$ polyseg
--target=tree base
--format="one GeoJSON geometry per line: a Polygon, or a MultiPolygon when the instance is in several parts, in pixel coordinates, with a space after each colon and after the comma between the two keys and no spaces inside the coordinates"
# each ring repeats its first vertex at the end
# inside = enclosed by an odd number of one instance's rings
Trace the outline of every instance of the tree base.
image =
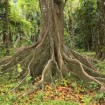
{"type": "Polygon", "coordinates": [[[100,91],[105,91],[105,84],[104,86],[105,80],[105,75],[99,73],[88,59],[74,51],[68,48],[67,46],[63,45],[62,49],[63,47],[62,53],[60,52],[62,59],[59,56],[59,59],[56,59],[57,55],[54,52],[54,47],[52,50],[51,47],[46,43],[41,43],[29,47],[23,48],[18,49],[18,50],[14,55],[14,56],[9,57],[5,58],[0,61],[0,66],[3,74],[9,71],[14,69],[15,66],[17,69],[17,64],[20,64],[23,71],[22,70],[21,77],[22,79],[21,84],[27,76],[30,75],[32,76],[33,80],[39,76],[41,75],[41,80],[37,83],[35,84],[35,88],[29,92],[28,93],[28,94],[36,89],[36,87],[42,87],[44,90],[44,84],[47,83],[54,83],[54,79],[55,80],[59,78],[63,79],[64,78],[66,74],[70,72],[74,74],[81,80],[83,80],[87,82],[92,81],[93,81],[99,84],[100,86],[100,91]],[[63,65],[60,65],[61,64],[63,65]],[[24,75],[25,74],[27,75],[24,75]]]}

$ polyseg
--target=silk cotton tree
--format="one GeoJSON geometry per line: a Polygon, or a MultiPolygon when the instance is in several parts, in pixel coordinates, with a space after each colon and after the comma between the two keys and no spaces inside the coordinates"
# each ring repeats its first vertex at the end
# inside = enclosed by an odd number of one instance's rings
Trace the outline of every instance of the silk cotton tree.
{"type": "Polygon", "coordinates": [[[21,75],[24,76],[26,75],[25,71],[28,72],[26,76],[31,75],[33,79],[34,79],[41,75],[41,79],[37,82],[39,83],[35,83],[35,87],[42,86],[47,82],[50,83],[54,80],[58,78],[62,78],[63,79],[67,73],[71,72],[76,75],[79,79],[87,81],[93,81],[99,84],[100,85],[100,89],[102,92],[105,88],[104,86],[105,80],[105,75],[101,74],[96,71],[96,69],[89,60],[66,46],[63,42],[64,25],[63,24],[64,17],[63,15],[64,5],[64,1],[62,0],[39,0],[40,7],[41,13],[41,23],[39,37],[37,43],[31,46],[19,48],[14,55],[14,56],[7,57],[1,60],[0,62],[0,66],[3,72],[7,72],[9,70],[13,70],[13,67],[16,67],[18,63],[19,64],[20,64],[23,71],[21,75]]]}

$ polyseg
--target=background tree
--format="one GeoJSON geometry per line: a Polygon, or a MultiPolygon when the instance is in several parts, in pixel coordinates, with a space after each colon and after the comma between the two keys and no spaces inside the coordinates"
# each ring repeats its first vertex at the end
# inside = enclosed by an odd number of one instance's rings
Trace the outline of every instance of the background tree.
{"type": "Polygon", "coordinates": [[[2,46],[5,48],[9,47],[10,40],[9,31],[9,22],[8,18],[9,14],[9,7],[8,3],[9,5],[8,0],[2,0],[0,1],[1,7],[1,12],[2,26],[3,32],[1,32],[2,36],[2,40],[3,42],[2,46]]]}
{"type": "MultiPolygon", "coordinates": [[[[3,24],[4,12],[5,14],[4,5],[4,1],[2,0],[0,2],[0,24],[1,22],[0,31],[0,41],[2,42],[2,36],[3,24]]],[[[1,45],[2,43],[0,43],[0,47],[1,45]]]]}
{"type": "Polygon", "coordinates": [[[102,60],[105,59],[105,13],[104,15],[105,11],[105,2],[102,0],[97,0],[97,15],[98,19],[97,24],[97,33],[95,39],[95,50],[98,58],[101,58],[102,60]]]}
{"type": "Polygon", "coordinates": [[[82,48],[86,51],[89,51],[94,50],[94,44],[96,24],[96,19],[97,21],[96,16],[96,10],[97,6],[96,5],[96,1],[94,0],[90,1],[92,0],[81,0],[80,5],[77,9],[74,14],[74,36],[75,34],[74,38],[76,39],[76,46],[80,48],[82,48]]]}

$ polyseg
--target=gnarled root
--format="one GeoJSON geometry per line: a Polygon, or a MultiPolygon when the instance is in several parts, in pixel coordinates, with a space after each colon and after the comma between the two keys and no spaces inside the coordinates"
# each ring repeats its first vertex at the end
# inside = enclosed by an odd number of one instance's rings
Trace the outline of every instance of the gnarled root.
{"type": "Polygon", "coordinates": [[[27,75],[31,75],[33,78],[33,80],[39,76],[40,74],[41,76],[41,80],[39,80],[31,90],[27,91],[26,91],[24,95],[25,95],[29,94],[33,92],[38,88],[42,88],[44,91],[44,86],[46,83],[50,83],[54,84],[54,80],[60,78],[64,79],[64,73],[68,72],[72,72],[73,73],[79,78],[82,80],[88,81],[93,81],[100,85],[101,86],[100,91],[105,91],[105,84],[104,86],[105,80],[105,75],[102,74],[98,72],[97,71],[95,67],[91,65],[91,63],[84,57],[80,55],[72,50],[70,50],[66,47],[64,48],[63,46],[63,50],[56,50],[53,45],[49,44],[49,45],[45,42],[47,41],[43,41],[43,43],[31,48],[27,49],[23,49],[14,56],[13,57],[9,57],[5,59],[0,61],[0,66],[2,70],[2,72],[9,71],[13,67],[17,67],[17,64],[21,64],[21,67],[24,68],[22,74],[20,75],[23,75],[24,71],[28,71],[27,74],[22,80],[20,84],[11,91],[13,91],[18,88],[18,86],[20,86],[27,76],[27,75]],[[57,56],[58,53],[61,56],[57,56]],[[2,63],[6,62],[5,63],[5,64],[2,63]]]}

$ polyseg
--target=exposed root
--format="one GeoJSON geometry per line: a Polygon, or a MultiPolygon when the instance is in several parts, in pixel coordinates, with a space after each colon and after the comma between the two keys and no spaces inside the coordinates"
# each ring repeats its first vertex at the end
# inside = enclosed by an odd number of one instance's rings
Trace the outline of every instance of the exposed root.
{"type": "MultiPolygon", "coordinates": [[[[104,86],[105,80],[105,75],[100,73],[86,65],[79,60],[82,56],[77,57],[78,54],[76,55],[70,52],[70,53],[66,54],[68,50],[64,51],[63,55],[58,49],[58,54],[61,54],[62,58],[61,56],[62,59],[58,61],[55,58],[55,56],[53,44],[51,44],[50,47],[51,47],[50,52],[51,58],[49,60],[49,58],[49,55],[48,57],[46,60],[47,62],[44,62],[44,64],[42,72],[38,73],[36,72],[36,68],[35,70],[36,74],[35,79],[38,76],[42,74],[42,78],[41,79],[38,83],[35,83],[35,86],[30,90],[25,92],[24,95],[26,95],[31,93],[35,91],[36,89],[41,88],[44,90],[44,87],[46,83],[50,83],[54,84],[54,80],[58,78],[62,78],[63,80],[63,76],[66,71],[66,69],[70,72],[74,73],[76,76],[83,80],[89,81],[93,81],[97,83],[101,86],[100,91],[104,91],[105,89],[105,84],[104,86]],[[60,62],[60,63],[57,62],[61,61],[60,62]]],[[[27,69],[28,74],[25,76],[24,77],[18,85],[19,86],[17,86],[11,90],[11,92],[15,91],[24,81],[27,77],[27,76],[31,75],[32,69],[33,65],[38,63],[38,60],[37,62],[34,60],[37,60],[41,58],[37,58],[37,54],[41,53],[42,54],[38,56],[42,56],[43,54],[41,48],[45,48],[41,46],[44,42],[40,44],[34,48],[26,51],[30,51],[26,54],[26,53],[24,54],[28,56],[24,56],[24,58],[20,60],[19,59],[16,61],[17,58],[21,56],[20,55],[16,56],[13,61],[6,64],[7,65],[2,65],[4,72],[7,70],[12,69],[13,66],[14,68],[17,64],[21,64],[23,68],[24,66],[25,68],[26,69],[27,69]],[[5,71],[4,69],[5,67],[5,71]],[[29,53],[31,54],[28,54],[29,53]]],[[[85,60],[85,58],[82,59],[90,64],[89,61],[85,60]]],[[[23,71],[21,75],[23,75],[24,72],[23,71]]],[[[9,57],[8,59],[10,60],[10,58],[9,57]]],[[[23,50],[22,53],[23,55],[23,50]]],[[[58,58],[60,57],[59,55],[58,58]]],[[[12,57],[11,58],[12,59],[13,59],[12,57]]]]}
{"type": "MultiPolygon", "coordinates": [[[[102,85],[98,80],[94,79],[95,78],[91,76],[86,73],[83,67],[81,62],[75,59],[72,59],[68,58],[64,53],[64,57],[66,60],[66,62],[67,60],[70,65],[73,64],[74,64],[74,67],[72,66],[73,67],[72,70],[72,72],[75,68],[75,66],[77,66],[76,70],[78,67],[79,71],[79,75],[80,74],[79,78],[82,78],[80,77],[82,74],[82,77],[87,78],[89,79],[87,80],[91,80],[94,81],[100,85],[102,85]]],[[[74,72],[76,72],[75,70],[74,72]]],[[[77,74],[77,76],[78,76],[78,75],[77,74]]]]}
{"type": "Polygon", "coordinates": [[[24,77],[26,78],[22,79],[22,81],[17,85],[19,86],[17,86],[10,91],[11,92],[15,91],[24,81],[24,79],[25,81],[27,77],[30,76],[30,65],[32,62],[34,55],[29,63],[28,68],[28,74],[24,77]]]}
{"type": "Polygon", "coordinates": [[[21,95],[28,95],[34,92],[36,89],[38,89],[38,88],[42,88],[42,90],[44,90],[44,85],[45,85],[45,82],[50,82],[51,81],[52,77],[51,78],[48,78],[48,76],[51,76],[51,66],[52,66],[52,59],[50,59],[46,65],[42,73],[42,77],[40,81],[38,81],[39,82],[34,85],[34,87],[32,89],[28,90],[28,91],[24,92],[24,94],[21,95]],[[46,78],[47,77],[47,78],[46,78]]]}
{"type": "Polygon", "coordinates": [[[72,57],[78,60],[83,64],[91,69],[96,70],[96,69],[92,63],[93,62],[89,61],[90,60],[85,57],[81,55],[73,50],[69,48],[65,45],[63,46],[66,50],[67,48],[71,56],[74,56],[72,57]]]}
{"type": "Polygon", "coordinates": [[[83,67],[85,70],[89,75],[93,75],[95,77],[105,78],[105,74],[103,74],[90,68],[86,66],[83,64],[83,67]]]}
{"type": "Polygon", "coordinates": [[[96,82],[97,83],[101,86],[100,91],[105,91],[105,84],[104,86],[105,80],[105,76],[104,78],[105,75],[103,75],[86,66],[80,62],[80,61],[76,59],[72,59],[67,57],[66,54],[62,54],[64,55],[64,59],[65,59],[67,63],[68,61],[69,66],[67,67],[70,68],[71,71],[75,73],[73,74],[76,74],[76,76],[83,80],[90,81],[88,80],[96,82]],[[92,70],[90,71],[94,73],[90,75],[89,73],[88,75],[88,71],[87,73],[86,69],[90,70],[92,70]],[[95,77],[96,75],[100,77],[95,77]],[[75,67],[78,66],[77,68],[75,67]],[[78,71],[79,69],[79,73],[78,71]]]}
{"type": "MultiPolygon", "coordinates": [[[[13,65],[9,66],[11,65],[5,65],[1,66],[2,68],[2,74],[3,74],[9,71],[14,69],[16,67],[17,69],[16,65],[17,67],[17,64],[23,64],[24,61],[27,66],[29,62],[27,61],[30,61],[32,54],[31,54],[29,55],[28,55],[21,60],[19,62],[18,60],[16,64],[15,60],[14,59],[11,63],[13,62],[13,65]],[[3,68],[3,66],[6,66],[6,68],[3,68]],[[7,66],[8,66],[8,67],[7,68],[7,66]]],[[[26,66],[25,69],[27,69],[26,66]]],[[[22,69],[23,69],[23,68],[22,67],[22,69]]]]}
{"type": "Polygon", "coordinates": [[[3,60],[4,66],[3,64],[1,65],[0,66],[2,70],[2,71],[6,71],[5,70],[10,68],[18,64],[20,64],[18,63],[27,58],[28,55],[29,57],[29,52],[31,54],[33,52],[26,50],[28,51],[24,51],[23,49],[22,53],[16,56],[11,57],[11,58],[10,62],[5,64],[3,60]]]}
{"type": "Polygon", "coordinates": [[[103,84],[100,89],[99,92],[105,93],[105,84],[103,84]]]}
{"type": "MultiPolygon", "coordinates": [[[[70,52],[70,56],[68,52],[68,54],[66,54],[68,50],[66,51],[64,51],[63,55],[60,51],[60,49],[58,50],[57,51],[58,54],[60,54],[62,55],[57,57],[61,59],[59,60],[55,59],[55,52],[54,54],[55,48],[54,50],[53,44],[50,44],[50,53],[51,56],[48,56],[46,60],[48,62],[42,62],[44,63],[42,72],[39,73],[37,72],[36,71],[36,68],[33,69],[35,70],[33,71],[37,73],[36,74],[35,78],[40,75],[42,74],[42,76],[41,80],[37,83],[35,83],[35,86],[30,90],[23,93],[25,95],[30,94],[36,90],[36,89],[41,88],[42,88],[43,91],[46,83],[50,83],[54,84],[54,80],[58,78],[62,78],[62,80],[64,76],[63,76],[66,71],[66,69],[70,72],[74,73],[76,76],[83,80],[89,81],[93,81],[97,83],[101,86],[100,91],[104,91],[105,89],[104,82],[105,84],[105,75],[102,74],[91,68],[89,68],[89,65],[85,65],[85,63],[83,63],[79,60],[82,56],[77,57],[78,54],[76,55],[70,52]],[[50,57],[50,59],[48,58],[50,57]]],[[[30,52],[24,54],[27,55],[21,58],[24,58],[16,61],[17,58],[22,56],[19,56],[21,55],[16,56],[13,61],[6,64],[7,65],[2,65],[4,72],[9,69],[13,69],[11,68],[14,67],[18,64],[21,64],[23,68],[24,66],[25,68],[26,69],[27,69],[28,74],[25,76],[24,77],[18,85],[19,86],[17,86],[11,90],[11,92],[15,91],[24,81],[27,77],[27,76],[31,75],[32,70],[38,62],[37,60],[41,58],[36,58],[39,57],[36,55],[42,53],[39,56],[43,56],[42,50],[39,49],[45,48],[41,45],[44,43],[42,40],[43,43],[41,43],[33,49],[33,48],[29,50],[26,50],[30,52]],[[4,69],[5,67],[5,71],[4,69]]],[[[84,60],[85,61],[90,64],[89,61],[85,60],[85,58],[83,58],[84,60]]],[[[24,72],[23,71],[21,75],[23,75],[24,72]]],[[[49,50],[44,50],[47,52],[49,50]]],[[[8,59],[10,60],[10,58],[9,57],[8,59]]],[[[23,55],[23,50],[22,53],[23,55]]],[[[47,56],[46,53],[45,55],[47,56]]],[[[13,59],[12,57],[11,58],[12,59],[13,59]]],[[[42,60],[44,60],[43,58],[42,60]]],[[[49,47],[47,48],[48,49],[49,47]]]]}
{"type": "Polygon", "coordinates": [[[19,84],[14,88],[9,91],[12,92],[13,92],[17,90],[20,86],[26,79],[29,75],[28,73],[26,77],[25,75],[25,78],[21,80],[19,84]]]}
{"type": "Polygon", "coordinates": [[[3,65],[10,62],[12,60],[11,57],[12,56],[7,56],[7,57],[0,59],[0,65],[3,65]]]}
{"type": "Polygon", "coordinates": [[[104,84],[105,82],[105,78],[95,77],[93,77],[99,81],[103,82],[104,84]]]}

